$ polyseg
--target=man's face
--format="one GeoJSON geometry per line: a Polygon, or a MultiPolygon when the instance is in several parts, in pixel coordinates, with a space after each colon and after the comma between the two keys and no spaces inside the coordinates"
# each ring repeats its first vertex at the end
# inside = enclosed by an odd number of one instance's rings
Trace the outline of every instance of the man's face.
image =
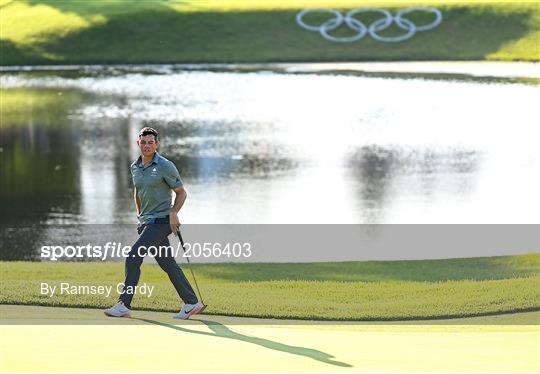
{"type": "Polygon", "coordinates": [[[141,155],[146,156],[152,156],[156,151],[158,147],[160,141],[156,141],[154,135],[146,135],[141,137],[140,137],[137,143],[140,149],[141,155]]]}

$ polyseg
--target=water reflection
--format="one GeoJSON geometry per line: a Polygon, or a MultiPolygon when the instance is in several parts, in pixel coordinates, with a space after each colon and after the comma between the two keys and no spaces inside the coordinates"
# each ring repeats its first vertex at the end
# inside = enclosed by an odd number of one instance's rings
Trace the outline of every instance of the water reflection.
{"type": "Polygon", "coordinates": [[[478,169],[480,165],[481,155],[476,151],[457,149],[423,149],[419,148],[411,149],[397,147],[365,146],[351,153],[348,163],[352,175],[356,182],[359,198],[363,203],[362,207],[370,222],[379,222],[389,220],[384,214],[392,210],[392,200],[397,198],[406,199],[408,194],[413,198],[418,195],[428,198],[434,199],[435,195],[443,193],[453,196],[466,196],[471,194],[478,169]]]}
{"type": "Polygon", "coordinates": [[[36,119],[36,122],[28,122],[25,126],[3,127],[2,132],[1,172],[0,195],[2,209],[1,222],[40,222],[46,219],[49,215],[64,211],[77,213],[80,208],[78,196],[79,192],[78,173],[79,166],[78,162],[80,151],[76,139],[76,132],[72,127],[63,128],[47,126],[36,119]]]}

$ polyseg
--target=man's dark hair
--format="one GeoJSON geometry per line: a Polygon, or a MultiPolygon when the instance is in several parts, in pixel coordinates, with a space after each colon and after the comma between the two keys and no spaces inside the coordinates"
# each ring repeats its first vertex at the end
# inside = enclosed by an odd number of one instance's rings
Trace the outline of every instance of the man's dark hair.
{"type": "Polygon", "coordinates": [[[158,135],[159,137],[157,130],[151,127],[145,127],[141,129],[139,133],[139,138],[149,135],[154,135],[156,142],[158,139],[158,135]]]}

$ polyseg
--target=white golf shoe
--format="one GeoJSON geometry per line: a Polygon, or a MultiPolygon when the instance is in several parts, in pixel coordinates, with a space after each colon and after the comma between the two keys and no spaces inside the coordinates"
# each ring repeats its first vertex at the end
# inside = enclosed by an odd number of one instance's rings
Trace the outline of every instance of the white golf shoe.
{"type": "Polygon", "coordinates": [[[104,312],[107,316],[116,317],[130,317],[130,314],[131,310],[125,306],[123,302],[120,300],[117,304],[112,307],[108,309],[104,310],[104,312]]]}
{"type": "Polygon", "coordinates": [[[174,316],[175,319],[181,319],[185,320],[190,318],[193,315],[201,313],[206,307],[206,306],[199,302],[195,304],[184,304],[180,312],[175,315],[174,316]]]}

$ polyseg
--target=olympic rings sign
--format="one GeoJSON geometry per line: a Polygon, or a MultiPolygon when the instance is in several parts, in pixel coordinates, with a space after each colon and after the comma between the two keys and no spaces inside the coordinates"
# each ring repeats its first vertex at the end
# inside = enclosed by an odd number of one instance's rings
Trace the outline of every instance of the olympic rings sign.
{"type": "Polygon", "coordinates": [[[414,36],[416,32],[430,30],[438,26],[442,20],[442,14],[440,10],[430,7],[413,7],[399,10],[394,17],[389,11],[379,8],[358,8],[350,11],[344,15],[338,11],[333,9],[305,9],[299,12],[296,17],[297,23],[306,30],[319,32],[324,39],[334,42],[354,42],[362,39],[367,33],[374,39],[383,42],[400,42],[408,39],[414,36]],[[428,24],[418,26],[405,16],[413,12],[424,12],[433,13],[435,17],[434,21],[428,24]],[[319,25],[308,25],[303,20],[304,16],[309,13],[322,13],[331,13],[333,17],[319,25]],[[344,23],[357,34],[349,37],[340,37],[332,36],[329,32],[339,27],[344,23]],[[357,17],[363,13],[379,13],[382,17],[373,22],[368,27],[357,17]],[[390,27],[394,22],[397,27],[405,31],[402,35],[396,36],[381,36],[380,32],[390,27]]]}

